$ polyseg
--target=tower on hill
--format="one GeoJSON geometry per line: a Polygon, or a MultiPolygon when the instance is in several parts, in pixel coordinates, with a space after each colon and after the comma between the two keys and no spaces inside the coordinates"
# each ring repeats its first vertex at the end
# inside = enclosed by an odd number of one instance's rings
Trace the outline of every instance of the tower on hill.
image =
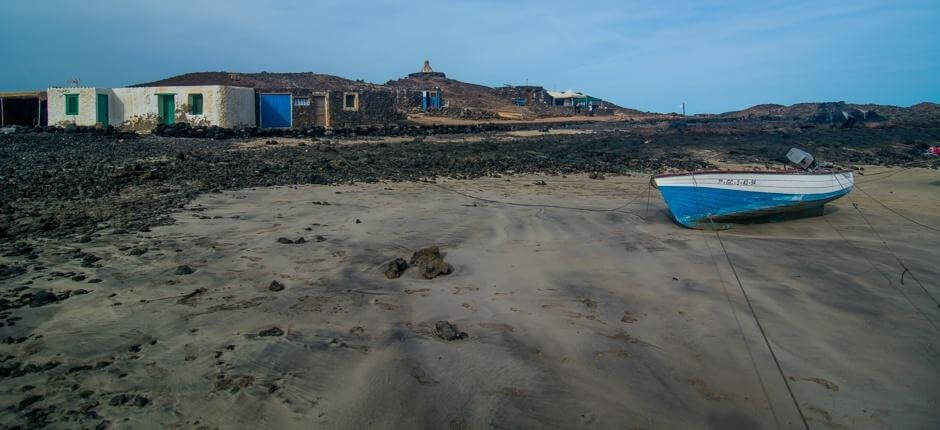
{"type": "Polygon", "coordinates": [[[419,77],[417,78],[426,77],[437,77],[444,78],[447,76],[442,72],[435,72],[431,67],[428,60],[426,59],[422,68],[420,72],[413,73],[409,74],[409,77],[419,77]]]}

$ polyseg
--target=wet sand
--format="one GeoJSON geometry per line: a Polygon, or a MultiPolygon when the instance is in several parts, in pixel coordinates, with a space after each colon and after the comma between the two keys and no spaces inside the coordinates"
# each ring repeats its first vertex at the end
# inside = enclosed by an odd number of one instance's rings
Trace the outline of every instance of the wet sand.
{"type": "MultiPolygon", "coordinates": [[[[657,191],[649,189],[647,176],[619,176],[597,181],[574,175],[489,178],[463,181],[257,188],[203,195],[176,216],[176,224],[133,235],[98,236],[86,245],[49,241],[47,270],[73,271],[104,280],[94,284],[30,272],[15,281],[36,278],[30,288],[91,291],[47,306],[6,311],[21,319],[0,329],[0,337],[28,336],[22,343],[0,344],[0,356],[10,354],[25,363],[61,362],[57,367],[2,379],[0,424],[23,423],[26,409],[56,405],[56,425],[93,427],[104,420],[119,428],[548,428],[804,428],[804,418],[810,428],[940,428],[940,355],[938,351],[940,255],[939,234],[898,217],[858,190],[826,207],[826,216],[778,223],[744,225],[720,233],[682,229],[670,221],[657,191]],[[455,272],[428,281],[411,268],[399,279],[385,279],[385,263],[431,245],[439,246],[455,272]],[[469,338],[445,342],[432,334],[438,320],[451,321],[469,338]],[[102,258],[94,268],[82,267],[70,252],[77,247],[102,258]],[[43,397],[20,410],[16,405],[29,395],[43,397]],[[192,274],[176,274],[180,264],[195,269],[192,274]],[[902,270],[894,254],[910,269],[900,284],[902,270]],[[284,285],[283,291],[270,291],[272,280],[284,285]],[[280,237],[307,243],[280,244],[280,237]]],[[[904,215],[930,226],[940,226],[940,178],[934,169],[870,169],[856,180],[865,191],[904,215]]]]}

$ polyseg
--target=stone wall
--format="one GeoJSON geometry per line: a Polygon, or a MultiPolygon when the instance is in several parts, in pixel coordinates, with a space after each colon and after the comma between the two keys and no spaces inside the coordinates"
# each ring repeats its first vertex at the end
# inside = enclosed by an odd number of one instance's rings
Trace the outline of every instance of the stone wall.
{"type": "Polygon", "coordinates": [[[378,125],[399,123],[407,119],[406,115],[398,108],[399,102],[399,95],[393,90],[362,90],[349,93],[358,93],[358,110],[348,110],[344,108],[344,91],[330,91],[329,96],[329,105],[330,117],[329,126],[336,128],[353,127],[361,125],[378,125]]]}

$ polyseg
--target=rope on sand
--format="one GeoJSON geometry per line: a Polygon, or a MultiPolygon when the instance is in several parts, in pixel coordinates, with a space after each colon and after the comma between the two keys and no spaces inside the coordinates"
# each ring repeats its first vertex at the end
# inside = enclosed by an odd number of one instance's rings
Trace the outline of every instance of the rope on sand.
{"type": "Polygon", "coordinates": [[[616,212],[627,207],[642,196],[642,192],[636,195],[624,204],[614,208],[606,209],[588,208],[567,206],[544,204],[521,203],[515,202],[502,201],[484,198],[465,193],[443,185],[434,183],[434,186],[439,188],[465,197],[484,202],[490,203],[524,207],[550,208],[561,209],[576,210],[592,212],[616,212]]]}
{"type": "MultiPolygon", "coordinates": [[[[871,230],[881,242],[884,247],[895,259],[901,268],[900,281],[902,286],[904,283],[904,277],[905,273],[910,273],[910,277],[916,282],[923,291],[935,304],[937,308],[940,308],[940,303],[926,288],[923,284],[906,265],[902,259],[894,252],[861,210],[857,202],[852,198],[850,194],[847,194],[853,206],[871,230]]],[[[902,215],[885,205],[860,188],[859,189],[867,196],[891,211],[891,212],[917,224],[935,230],[940,231],[940,230],[918,223],[902,215]]],[[[845,188],[841,183],[837,176],[835,176],[841,187],[845,188]]]]}
{"type": "MultiPolygon", "coordinates": [[[[765,345],[770,353],[785,386],[790,396],[792,401],[798,412],[805,429],[810,430],[804,414],[798,402],[772,346],[751,302],[727,250],[726,249],[718,229],[714,229],[722,250],[725,256],[742,293],[746,303],[764,341],[765,345]]],[[[713,226],[715,221],[712,221],[713,226]]]]}

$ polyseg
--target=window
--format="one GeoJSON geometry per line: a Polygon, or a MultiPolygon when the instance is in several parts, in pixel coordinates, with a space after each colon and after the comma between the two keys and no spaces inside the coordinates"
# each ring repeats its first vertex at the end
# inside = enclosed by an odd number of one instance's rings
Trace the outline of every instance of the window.
{"type": "Polygon", "coordinates": [[[294,106],[309,106],[310,104],[310,99],[306,97],[301,97],[299,98],[294,98],[294,106]]]}
{"type": "Polygon", "coordinates": [[[344,110],[351,111],[357,111],[359,108],[359,97],[358,93],[344,93],[344,110]]]}
{"type": "Polygon", "coordinates": [[[189,109],[191,115],[203,115],[203,94],[189,94],[189,109]]]}
{"type": "Polygon", "coordinates": [[[79,115],[79,94],[65,94],[65,115],[79,115]]]}

